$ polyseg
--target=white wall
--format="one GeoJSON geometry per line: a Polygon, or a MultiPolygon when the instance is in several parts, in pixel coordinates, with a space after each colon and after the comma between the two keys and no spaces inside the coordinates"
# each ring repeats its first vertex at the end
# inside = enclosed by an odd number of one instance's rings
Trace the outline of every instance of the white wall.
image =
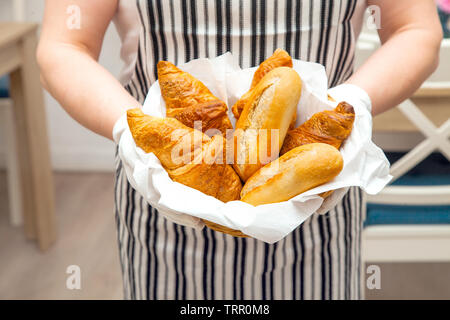
{"type": "MultiPolygon", "coordinates": [[[[47,109],[47,113],[49,136],[53,166],[58,170],[112,170],[114,161],[114,144],[110,141],[91,132],[72,120],[52,97],[46,92],[45,99],[47,109]]],[[[117,76],[121,69],[122,65],[119,54],[120,46],[120,41],[115,30],[114,26],[111,25],[106,34],[104,45],[100,59],[100,63],[117,76]]],[[[44,7],[44,0],[26,0],[26,18],[28,21],[41,22],[44,7]]],[[[11,0],[0,0],[0,21],[8,21],[12,15],[12,11],[11,0]]],[[[4,164],[4,144],[0,138],[0,165],[4,164]]]]}
{"type": "Polygon", "coordinates": [[[12,1],[8,0],[2,0],[0,3],[0,21],[4,21],[8,19],[13,11],[12,10],[12,1]]]}

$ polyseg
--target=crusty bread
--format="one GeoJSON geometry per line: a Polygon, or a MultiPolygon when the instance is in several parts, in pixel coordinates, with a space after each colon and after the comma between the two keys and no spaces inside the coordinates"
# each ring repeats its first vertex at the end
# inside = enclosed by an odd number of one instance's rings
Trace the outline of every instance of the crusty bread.
{"type": "MultiPolygon", "coordinates": [[[[154,153],[158,158],[172,180],[200,191],[208,195],[213,196],[224,202],[239,200],[242,183],[233,168],[225,163],[225,152],[223,148],[225,140],[222,136],[216,135],[211,138],[201,132],[186,126],[174,118],[162,118],[154,117],[144,114],[140,108],[128,110],[127,115],[128,124],[136,145],[148,153],[154,153]],[[186,152],[183,156],[184,161],[180,162],[177,154],[180,144],[186,152]],[[215,161],[217,157],[222,157],[221,161],[215,161]]],[[[203,220],[209,228],[239,237],[247,237],[242,232],[225,227],[209,221],[203,220]]]]}
{"type": "Polygon", "coordinates": [[[234,135],[234,168],[244,182],[262,166],[277,158],[289,126],[296,114],[297,105],[300,98],[302,87],[302,83],[300,77],[294,69],[287,67],[280,67],[268,72],[253,90],[251,95],[247,102],[237,123],[234,135]],[[271,140],[272,134],[275,134],[274,138],[279,137],[274,141],[271,140]],[[270,131],[275,128],[274,132],[270,131]]]}
{"type": "Polygon", "coordinates": [[[241,201],[251,204],[255,206],[265,204],[286,201],[308,190],[330,181],[340,173],[343,167],[343,159],[339,151],[335,148],[327,144],[319,143],[312,143],[295,148],[286,153],[282,156],[269,164],[263,167],[248,180],[242,189],[241,194],[241,201]]]}
{"type": "Polygon", "coordinates": [[[147,153],[154,153],[158,158],[172,180],[193,188],[224,202],[238,200],[242,186],[239,178],[230,165],[225,164],[224,137],[217,135],[210,138],[204,133],[186,126],[174,118],[162,118],[154,117],[144,114],[141,109],[137,108],[127,111],[127,118],[131,133],[137,146],[147,153]]]}
{"type": "Polygon", "coordinates": [[[275,68],[284,66],[292,68],[293,64],[292,58],[290,56],[285,50],[278,48],[272,55],[260,64],[258,68],[255,72],[252,81],[251,85],[250,90],[243,95],[232,107],[232,111],[236,119],[239,119],[242,111],[247,101],[251,96],[251,92],[257,85],[266,74],[275,68]]]}
{"type": "Polygon", "coordinates": [[[203,132],[211,136],[221,133],[222,137],[226,135],[226,131],[232,129],[232,125],[228,117],[227,112],[228,108],[225,102],[214,96],[210,90],[199,80],[188,73],[183,71],[168,61],[159,61],[157,65],[158,78],[162,96],[166,104],[166,116],[175,118],[187,126],[193,128],[196,121],[201,122],[203,132]]]}
{"type": "Polygon", "coordinates": [[[281,154],[283,154],[294,148],[305,144],[317,142],[326,143],[331,145],[338,149],[351,133],[355,116],[354,110],[352,106],[346,102],[342,102],[333,110],[326,110],[315,114],[307,121],[295,129],[288,131],[281,150],[281,154]]]}

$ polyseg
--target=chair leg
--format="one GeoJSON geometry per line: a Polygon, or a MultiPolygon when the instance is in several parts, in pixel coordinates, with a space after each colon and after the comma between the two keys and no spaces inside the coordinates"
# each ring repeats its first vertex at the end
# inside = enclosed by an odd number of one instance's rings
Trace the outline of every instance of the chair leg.
{"type": "Polygon", "coordinates": [[[54,243],[57,237],[57,226],[55,209],[53,177],[46,123],[46,112],[42,88],[39,79],[39,70],[35,60],[37,41],[36,35],[32,33],[21,41],[21,51],[23,58],[22,64],[20,68],[10,73],[10,93],[14,103],[15,135],[17,139],[22,192],[22,201],[24,210],[24,227],[27,237],[36,239],[41,251],[45,251],[54,243]]]}
{"type": "Polygon", "coordinates": [[[3,121],[2,127],[4,132],[6,151],[7,184],[8,188],[9,207],[10,223],[14,226],[20,226],[23,222],[22,197],[20,185],[19,180],[20,182],[17,146],[14,133],[14,125],[12,111],[12,105],[11,101],[5,99],[5,106],[2,110],[4,116],[2,117],[3,121]]]}

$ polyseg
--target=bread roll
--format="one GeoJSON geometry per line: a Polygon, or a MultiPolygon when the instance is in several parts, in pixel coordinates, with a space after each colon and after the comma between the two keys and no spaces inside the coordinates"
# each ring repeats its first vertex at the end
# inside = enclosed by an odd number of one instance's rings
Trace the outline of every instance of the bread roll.
{"type": "Polygon", "coordinates": [[[300,98],[302,87],[302,83],[300,77],[294,69],[287,67],[280,67],[268,72],[253,90],[236,125],[234,136],[234,168],[244,182],[262,166],[277,158],[289,126],[296,114],[297,105],[300,98]],[[272,132],[276,140],[272,141],[272,132]]]}
{"type": "Polygon", "coordinates": [[[244,186],[241,192],[241,201],[251,204],[255,206],[265,204],[286,201],[304,192],[327,182],[336,177],[341,171],[343,167],[343,159],[339,151],[335,148],[327,144],[319,143],[312,143],[295,148],[285,154],[276,160],[262,168],[249,179],[244,186]]]}
{"type": "Polygon", "coordinates": [[[255,71],[249,91],[244,94],[232,107],[232,111],[236,119],[239,119],[242,111],[247,101],[251,95],[251,92],[257,85],[266,74],[275,68],[284,66],[292,68],[293,64],[292,58],[290,56],[285,50],[278,48],[270,57],[261,63],[256,71],[255,71]]]}

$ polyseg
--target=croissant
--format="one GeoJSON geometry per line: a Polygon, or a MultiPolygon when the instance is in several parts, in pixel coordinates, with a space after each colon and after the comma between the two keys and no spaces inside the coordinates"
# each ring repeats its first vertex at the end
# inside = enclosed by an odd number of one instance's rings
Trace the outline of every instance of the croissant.
{"type": "Polygon", "coordinates": [[[280,154],[284,154],[292,149],[302,145],[319,142],[331,145],[338,149],[339,149],[343,142],[351,133],[355,115],[353,107],[349,104],[345,102],[340,102],[336,108],[330,111],[328,110],[316,113],[307,121],[295,129],[289,131],[285,138],[280,154]]]}
{"type": "Polygon", "coordinates": [[[186,126],[174,118],[162,118],[154,117],[144,114],[140,108],[128,110],[127,115],[128,124],[136,145],[148,153],[154,153],[173,181],[178,182],[214,197],[224,202],[238,200],[242,186],[238,174],[225,162],[226,156],[224,149],[224,138],[218,134],[211,138],[199,131],[186,126]]]}
{"type": "Polygon", "coordinates": [[[292,67],[293,65],[292,59],[286,51],[282,49],[276,49],[272,56],[262,62],[254,74],[251,85],[250,90],[241,97],[232,107],[232,111],[236,119],[240,119],[239,118],[246,103],[250,97],[252,91],[260,81],[267,73],[276,68],[284,66],[287,67],[292,67]]]}
{"type": "Polygon", "coordinates": [[[217,134],[217,129],[224,137],[227,129],[232,129],[232,125],[228,117],[227,112],[228,108],[225,102],[214,96],[208,88],[200,81],[188,73],[181,70],[171,63],[166,61],[159,61],[157,65],[158,78],[162,96],[166,104],[166,113],[167,117],[175,118],[187,126],[193,128],[195,121],[201,121],[202,131],[210,136],[217,134]]]}

